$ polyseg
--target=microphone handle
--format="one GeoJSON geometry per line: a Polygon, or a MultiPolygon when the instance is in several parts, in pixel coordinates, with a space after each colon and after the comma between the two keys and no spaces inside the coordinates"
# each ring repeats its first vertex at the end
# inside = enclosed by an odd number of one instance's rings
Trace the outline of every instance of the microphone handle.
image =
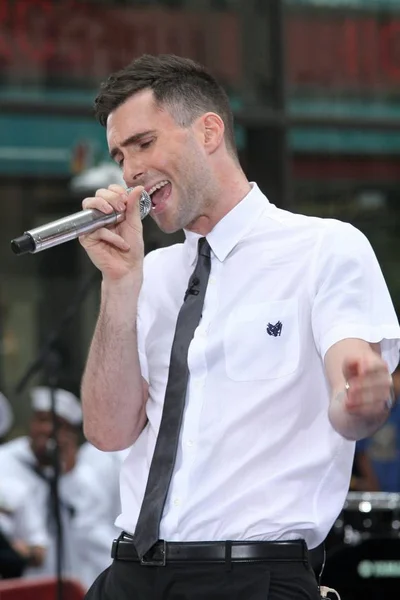
{"type": "Polygon", "coordinates": [[[23,236],[12,240],[11,247],[15,254],[35,253],[52,247],[77,238],[82,235],[90,233],[102,227],[119,223],[124,220],[125,216],[124,212],[114,212],[107,214],[95,209],[87,209],[25,232],[23,236]]]}

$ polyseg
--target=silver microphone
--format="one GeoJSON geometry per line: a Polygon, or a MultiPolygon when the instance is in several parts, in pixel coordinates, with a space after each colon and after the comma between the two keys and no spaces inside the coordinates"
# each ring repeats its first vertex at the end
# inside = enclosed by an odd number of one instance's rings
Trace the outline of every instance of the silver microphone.
{"type": "MultiPolygon", "coordinates": [[[[108,214],[102,212],[96,209],[87,209],[68,216],[25,232],[22,236],[16,238],[11,241],[11,247],[14,253],[18,255],[29,253],[35,253],[77,238],[82,235],[90,233],[100,228],[119,223],[123,221],[125,217],[125,212],[120,212],[114,211],[108,214]]],[[[139,202],[140,206],[140,216],[142,220],[147,216],[151,208],[151,200],[149,195],[146,191],[142,191],[139,202]]],[[[126,191],[129,192],[133,189],[129,187],[126,191]]]]}

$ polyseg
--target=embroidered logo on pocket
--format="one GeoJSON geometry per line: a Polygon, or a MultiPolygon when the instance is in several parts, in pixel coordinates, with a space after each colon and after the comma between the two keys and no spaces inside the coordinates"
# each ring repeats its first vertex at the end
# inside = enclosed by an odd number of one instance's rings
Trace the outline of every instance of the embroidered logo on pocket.
{"type": "Polygon", "coordinates": [[[275,325],[268,323],[266,330],[268,334],[269,335],[275,337],[281,336],[281,334],[283,326],[282,322],[278,321],[275,325]]]}

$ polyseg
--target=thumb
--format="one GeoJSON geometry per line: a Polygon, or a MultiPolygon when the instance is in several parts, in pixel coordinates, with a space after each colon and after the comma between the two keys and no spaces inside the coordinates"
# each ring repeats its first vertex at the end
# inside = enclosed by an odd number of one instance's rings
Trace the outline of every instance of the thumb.
{"type": "Polygon", "coordinates": [[[343,374],[346,380],[348,380],[359,375],[361,366],[359,360],[357,359],[345,358],[347,359],[344,359],[342,370],[343,370],[343,374]]]}
{"type": "Polygon", "coordinates": [[[130,223],[141,221],[140,210],[140,199],[141,195],[144,190],[144,186],[137,186],[135,187],[127,188],[126,193],[127,197],[126,212],[125,216],[126,220],[130,223]]]}

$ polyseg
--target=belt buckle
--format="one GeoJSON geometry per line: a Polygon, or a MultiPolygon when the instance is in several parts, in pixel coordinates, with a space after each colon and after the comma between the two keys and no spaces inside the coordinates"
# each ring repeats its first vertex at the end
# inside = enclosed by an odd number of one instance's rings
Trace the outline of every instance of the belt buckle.
{"type": "Polygon", "coordinates": [[[114,539],[112,543],[111,552],[111,558],[115,558],[117,554],[117,551],[119,539],[114,539]]]}
{"type": "Polygon", "coordinates": [[[166,540],[160,541],[162,544],[160,548],[159,545],[155,551],[151,549],[140,559],[140,564],[144,566],[157,566],[161,567],[166,566],[166,540]],[[147,557],[148,554],[153,551],[153,554],[158,551],[162,552],[160,558],[154,558],[154,556],[147,557]]]}

